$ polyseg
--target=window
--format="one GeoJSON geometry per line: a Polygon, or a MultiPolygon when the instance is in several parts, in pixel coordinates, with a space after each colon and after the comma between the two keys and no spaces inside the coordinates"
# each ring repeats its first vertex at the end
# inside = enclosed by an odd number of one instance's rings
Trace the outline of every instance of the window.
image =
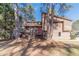
{"type": "Polygon", "coordinates": [[[58,35],[61,36],[61,32],[59,32],[58,35]]]}

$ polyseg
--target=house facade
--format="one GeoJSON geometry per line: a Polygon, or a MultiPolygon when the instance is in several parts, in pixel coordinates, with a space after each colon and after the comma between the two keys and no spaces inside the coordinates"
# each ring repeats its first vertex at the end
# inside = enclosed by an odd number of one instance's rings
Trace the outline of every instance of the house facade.
{"type": "MultiPolygon", "coordinates": [[[[49,27],[51,27],[52,28],[51,33],[52,33],[52,39],[64,39],[65,40],[66,39],[67,40],[67,39],[70,39],[71,38],[70,35],[72,30],[72,21],[63,17],[59,17],[59,16],[54,15],[53,18],[50,19],[47,18],[50,17],[52,15],[48,16],[48,14],[45,13],[42,13],[42,19],[41,19],[41,23],[39,24],[38,22],[35,21],[30,21],[30,22],[27,21],[27,22],[24,23],[24,26],[26,28],[26,30],[31,30],[32,29],[32,30],[38,29],[39,30],[40,28],[46,32],[47,32],[47,35],[48,35],[48,33],[50,33],[50,30],[49,27]],[[49,25],[51,23],[51,25],[49,25]],[[49,20],[52,20],[52,21],[49,20]],[[50,23],[48,24],[48,23],[50,23]],[[52,21],[53,21],[53,22],[52,21]]],[[[34,33],[37,31],[34,31],[34,33]]],[[[42,31],[43,32],[43,31],[42,31]]],[[[38,34],[39,34],[39,33],[38,34]]]]}
{"type": "MultiPolygon", "coordinates": [[[[53,21],[52,24],[53,26],[48,25],[49,20],[51,22],[48,18],[47,20],[48,14],[44,13],[42,15],[42,28],[48,32],[50,31],[49,28],[50,27],[52,27],[53,28],[51,32],[52,32],[52,39],[70,39],[70,35],[72,28],[72,21],[68,19],[62,17],[56,16],[54,14],[53,18],[50,19],[53,21]]],[[[51,16],[50,14],[49,18],[51,16]]]]}

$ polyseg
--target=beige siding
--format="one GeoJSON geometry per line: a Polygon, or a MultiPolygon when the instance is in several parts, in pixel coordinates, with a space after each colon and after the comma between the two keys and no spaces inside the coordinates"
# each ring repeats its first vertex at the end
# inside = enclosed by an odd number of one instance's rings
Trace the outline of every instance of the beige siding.
{"type": "Polygon", "coordinates": [[[54,34],[54,36],[52,36],[52,39],[55,39],[53,40],[57,39],[68,40],[70,39],[70,33],[65,32],[67,33],[61,33],[61,36],[56,35],[59,34],[57,32],[52,34],[54,34]]]}
{"type": "Polygon", "coordinates": [[[72,22],[65,20],[64,21],[64,30],[66,30],[71,31],[72,27],[72,22]]]}
{"type": "Polygon", "coordinates": [[[52,39],[70,39],[70,32],[62,32],[62,23],[58,23],[57,29],[54,29],[52,33],[53,33],[52,39]],[[59,36],[59,31],[61,34],[61,36],[59,36]]]}
{"type": "MultiPolygon", "coordinates": [[[[54,27],[52,31],[53,35],[52,34],[52,39],[70,39],[70,33],[72,29],[72,22],[71,21],[64,18],[58,17],[54,17],[54,20],[58,21],[55,23],[53,23],[54,27]],[[55,26],[55,24],[56,24],[56,25],[55,26]]],[[[44,23],[46,24],[43,24],[43,28],[45,25],[47,28],[47,22],[44,23]]],[[[42,18],[42,22],[44,19],[46,21],[46,19],[42,18]]],[[[53,20],[53,19],[52,18],[52,20],[53,20]]]]}
{"type": "Polygon", "coordinates": [[[67,31],[71,31],[72,27],[72,22],[68,20],[59,18],[54,17],[54,19],[58,20],[59,21],[63,21],[64,23],[64,30],[67,31]]]}
{"type": "Polygon", "coordinates": [[[59,18],[54,18],[59,21],[63,21],[64,22],[64,26],[62,23],[58,23],[58,24],[57,28],[52,31],[53,34],[52,39],[70,39],[70,34],[72,27],[71,28],[72,22],[70,21],[59,18]],[[62,24],[64,27],[62,31],[62,24]],[[59,31],[61,34],[61,36],[59,36],[59,31]],[[63,32],[63,30],[65,31],[69,31],[67,32],[63,32]]]}

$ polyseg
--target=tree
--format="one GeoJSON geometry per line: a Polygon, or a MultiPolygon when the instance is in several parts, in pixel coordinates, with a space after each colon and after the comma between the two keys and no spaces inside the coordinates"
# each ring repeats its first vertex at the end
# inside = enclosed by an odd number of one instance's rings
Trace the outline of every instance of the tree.
{"type": "Polygon", "coordinates": [[[79,26],[78,28],[79,24],[79,20],[76,20],[76,21],[72,23],[72,30],[75,31],[79,31],[79,26]]]}
{"type": "Polygon", "coordinates": [[[75,39],[77,36],[79,32],[79,26],[78,28],[79,24],[79,20],[77,20],[73,22],[72,25],[71,37],[71,39],[75,39]]]}
{"type": "Polygon", "coordinates": [[[27,20],[35,20],[34,11],[34,9],[31,4],[27,4],[24,8],[21,9],[25,15],[25,18],[27,18],[27,20]]]}
{"type": "Polygon", "coordinates": [[[12,36],[12,32],[15,25],[14,22],[14,14],[13,10],[11,6],[11,4],[4,3],[6,4],[0,4],[0,17],[1,15],[0,20],[0,37],[4,39],[10,39],[12,36]]]}
{"type": "Polygon", "coordinates": [[[65,14],[71,7],[72,6],[64,3],[43,3],[41,8],[41,12],[43,12],[47,13],[47,17],[46,18],[48,22],[47,24],[49,28],[48,29],[48,39],[52,39],[52,38],[53,32],[52,34],[53,26],[53,21],[55,20],[52,20],[55,14],[56,16],[56,14],[59,15],[64,16],[64,12],[65,14]],[[57,8],[57,6],[58,6],[58,7],[57,8]],[[51,16],[50,17],[50,15],[51,15],[51,16]]]}

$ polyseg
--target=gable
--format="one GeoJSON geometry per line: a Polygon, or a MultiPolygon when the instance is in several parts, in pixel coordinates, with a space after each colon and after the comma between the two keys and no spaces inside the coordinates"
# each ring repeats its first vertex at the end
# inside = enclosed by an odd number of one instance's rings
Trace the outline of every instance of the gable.
{"type": "MultiPolygon", "coordinates": [[[[58,23],[62,23],[62,27],[64,28],[62,28],[64,32],[71,31],[72,27],[72,21],[68,19],[62,18],[64,17],[54,16],[55,17],[51,20],[55,20],[52,22],[58,23]]],[[[47,15],[45,14],[44,13],[42,19],[43,23],[47,24],[44,22],[48,20],[46,20],[47,15]]]]}

